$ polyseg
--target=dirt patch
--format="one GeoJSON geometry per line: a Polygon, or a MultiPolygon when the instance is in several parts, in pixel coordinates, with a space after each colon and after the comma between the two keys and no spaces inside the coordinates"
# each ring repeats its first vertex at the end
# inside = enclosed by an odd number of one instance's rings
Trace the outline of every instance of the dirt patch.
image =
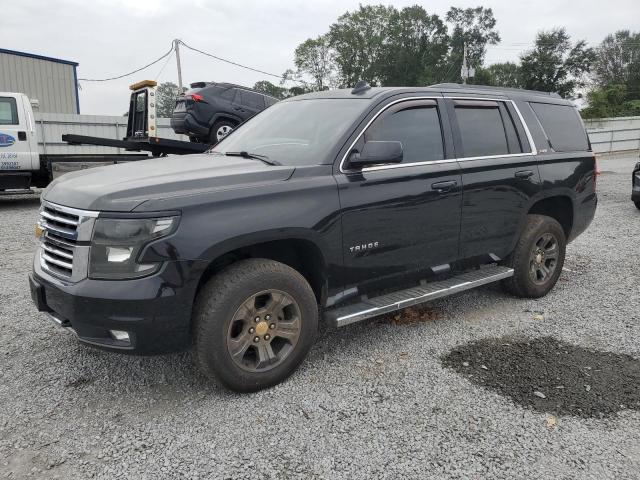
{"type": "Polygon", "coordinates": [[[630,356],[586,349],[559,341],[551,337],[544,337],[530,340],[517,340],[506,338],[483,340],[458,347],[442,358],[443,365],[460,373],[471,381],[511,398],[514,402],[537,411],[563,415],[602,418],[625,409],[640,410],[640,361],[630,356]]]}
{"type": "Polygon", "coordinates": [[[409,307],[392,314],[389,314],[381,317],[381,321],[389,322],[394,325],[410,325],[418,323],[423,323],[437,320],[442,318],[442,313],[431,308],[427,305],[420,305],[422,306],[409,307]]]}

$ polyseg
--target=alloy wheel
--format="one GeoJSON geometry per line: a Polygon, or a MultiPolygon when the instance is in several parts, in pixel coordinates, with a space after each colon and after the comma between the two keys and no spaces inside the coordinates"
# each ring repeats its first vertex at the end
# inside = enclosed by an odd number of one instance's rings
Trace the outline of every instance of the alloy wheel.
{"type": "Polygon", "coordinates": [[[229,325],[226,342],[229,355],[237,366],[249,372],[262,372],[273,369],[284,361],[294,349],[298,341],[301,330],[301,318],[300,309],[296,301],[288,294],[280,290],[270,289],[259,292],[246,299],[236,311],[229,325]]]}

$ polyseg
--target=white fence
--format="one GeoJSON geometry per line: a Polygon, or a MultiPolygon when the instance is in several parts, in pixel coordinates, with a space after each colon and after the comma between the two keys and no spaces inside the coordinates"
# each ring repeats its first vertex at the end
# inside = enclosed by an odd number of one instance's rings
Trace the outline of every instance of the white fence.
{"type": "Polygon", "coordinates": [[[640,150],[640,116],[625,117],[585,120],[585,124],[594,152],[599,153],[611,153],[629,151],[636,151],[640,150]]]}
{"type": "MultiPolygon", "coordinates": [[[[91,136],[113,139],[121,139],[126,136],[127,122],[127,117],[47,113],[35,113],[36,125],[40,154],[107,154],[132,153],[115,147],[84,145],[70,145],[61,140],[62,134],[73,134],[91,136]]],[[[157,137],[188,141],[187,136],[177,135],[170,126],[170,119],[160,117],[157,121],[157,137]]]]}

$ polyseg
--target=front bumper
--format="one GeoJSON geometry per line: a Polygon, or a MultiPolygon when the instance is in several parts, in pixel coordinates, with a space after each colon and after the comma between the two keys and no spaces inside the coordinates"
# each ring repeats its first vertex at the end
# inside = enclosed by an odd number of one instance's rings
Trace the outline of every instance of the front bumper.
{"type": "Polygon", "coordinates": [[[43,271],[38,261],[34,261],[34,272],[29,277],[32,298],[38,309],[51,317],[59,325],[72,330],[81,342],[106,349],[141,354],[165,353],[187,349],[191,343],[191,313],[197,282],[189,280],[188,273],[194,271],[192,262],[167,262],[159,273],[142,279],[115,281],[85,279],[76,283],[65,282],[43,271]],[[118,340],[111,331],[128,332],[129,340],[118,340]]]}

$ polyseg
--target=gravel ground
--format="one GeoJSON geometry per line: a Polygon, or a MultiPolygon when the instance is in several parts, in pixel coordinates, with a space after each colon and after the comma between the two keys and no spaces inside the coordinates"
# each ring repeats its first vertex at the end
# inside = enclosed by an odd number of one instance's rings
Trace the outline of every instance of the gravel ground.
{"type": "Polygon", "coordinates": [[[79,345],[69,333],[55,328],[32,307],[26,280],[35,243],[33,234],[38,198],[0,198],[0,367],[0,478],[105,478],[165,479],[186,478],[343,478],[348,479],[395,478],[640,478],[640,411],[623,408],[604,418],[587,418],[571,415],[554,415],[515,403],[510,397],[472,382],[469,377],[441,364],[448,353],[468,343],[503,337],[536,339],[549,337],[576,346],[640,358],[640,317],[639,266],[640,213],[629,200],[632,158],[602,160],[599,187],[600,205],[592,227],[568,248],[566,269],[555,289],[544,300],[511,299],[495,285],[431,303],[429,308],[334,331],[324,330],[307,361],[293,377],[276,388],[250,395],[232,394],[206,382],[193,368],[190,354],[154,357],[131,357],[103,352],[79,345]]]}

